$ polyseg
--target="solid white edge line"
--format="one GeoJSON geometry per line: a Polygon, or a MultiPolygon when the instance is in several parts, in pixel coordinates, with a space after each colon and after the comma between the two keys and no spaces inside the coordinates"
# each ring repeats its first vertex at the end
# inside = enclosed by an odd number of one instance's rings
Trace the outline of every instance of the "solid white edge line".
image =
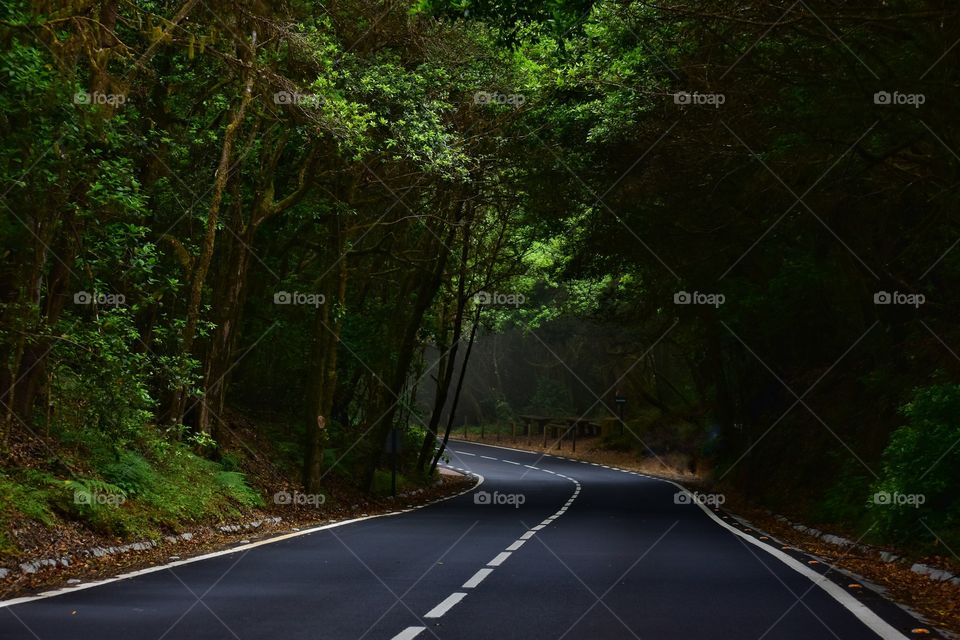
{"type": "Polygon", "coordinates": [[[505,551],[498,554],[497,556],[487,563],[487,567],[497,567],[501,565],[504,561],[510,557],[511,553],[505,551]]]}
{"type": "MultiPolygon", "coordinates": [[[[714,514],[703,504],[696,505],[716,523],[743,539],[773,556],[811,581],[848,610],[864,624],[884,640],[902,640],[909,637],[898,631],[891,625],[836,584],[779,550],[771,547],[728,524],[714,514]]],[[[637,474],[646,479],[668,483],[684,491],[688,491],[685,487],[671,480],[645,474],[637,474]]],[[[478,445],[503,449],[516,452],[532,454],[537,453],[502,446],[473,443],[478,445]]],[[[581,463],[592,464],[582,459],[581,463]]]]}
{"type": "Polygon", "coordinates": [[[467,581],[463,584],[461,588],[466,589],[476,588],[485,578],[493,572],[493,568],[481,568],[467,581]]]}
{"type": "Polygon", "coordinates": [[[449,596],[423,616],[426,618],[437,618],[441,617],[454,606],[464,599],[468,595],[463,592],[455,592],[449,596]]]}
{"type": "MultiPolygon", "coordinates": [[[[753,545],[773,556],[792,569],[809,579],[850,612],[871,630],[884,640],[902,640],[909,637],[900,632],[862,603],[845,591],[841,587],[787,554],[764,543],[728,524],[702,504],[697,503],[698,507],[716,523],[753,545]]],[[[669,483],[684,491],[689,490],[674,481],[654,477],[653,479],[669,483]]]]}
{"type": "Polygon", "coordinates": [[[392,638],[392,640],[412,640],[423,631],[426,630],[426,627],[420,626],[410,626],[392,638]]]}
{"type": "Polygon", "coordinates": [[[450,500],[474,491],[486,480],[482,475],[472,472],[477,479],[476,484],[461,492],[401,511],[395,511],[336,522],[286,534],[231,548],[165,564],[122,574],[106,579],[46,592],[41,594],[0,601],[0,609],[16,605],[59,596],[65,594],[97,587],[127,579],[222,556],[236,553],[325,530],[336,528],[363,521],[398,515],[423,508],[443,501],[450,500]]]}

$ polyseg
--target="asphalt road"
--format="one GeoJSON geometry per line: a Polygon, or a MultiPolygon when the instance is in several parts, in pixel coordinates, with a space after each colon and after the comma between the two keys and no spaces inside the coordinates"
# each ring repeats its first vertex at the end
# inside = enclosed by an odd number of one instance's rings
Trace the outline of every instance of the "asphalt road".
{"type": "Polygon", "coordinates": [[[254,640],[435,638],[440,639],[715,639],[851,640],[907,637],[920,623],[870,590],[849,588],[850,579],[801,553],[732,525],[736,519],[694,503],[675,485],[636,474],[564,459],[474,444],[452,443],[450,465],[482,475],[482,485],[464,495],[408,512],[316,530],[266,544],[256,543],[201,560],[177,563],[109,583],[32,600],[0,602],[0,638],[7,640],[254,640]]]}

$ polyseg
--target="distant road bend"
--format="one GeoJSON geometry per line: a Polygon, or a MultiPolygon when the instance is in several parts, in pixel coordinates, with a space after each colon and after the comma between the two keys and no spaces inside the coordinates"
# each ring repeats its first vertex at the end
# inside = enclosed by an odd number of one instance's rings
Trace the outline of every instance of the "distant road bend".
{"type": "Polygon", "coordinates": [[[0,638],[7,640],[124,640],[511,639],[719,639],[846,640],[907,638],[920,622],[868,589],[848,589],[851,579],[797,551],[732,525],[735,520],[676,496],[681,489],[672,483],[588,463],[489,446],[456,442],[450,448],[450,465],[480,475],[483,481],[471,491],[424,508],[314,529],[144,571],[102,585],[0,603],[0,638]]]}

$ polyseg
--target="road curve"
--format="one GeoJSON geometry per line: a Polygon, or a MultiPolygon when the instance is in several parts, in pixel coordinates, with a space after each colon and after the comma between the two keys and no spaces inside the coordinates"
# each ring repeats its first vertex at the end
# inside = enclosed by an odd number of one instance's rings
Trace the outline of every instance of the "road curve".
{"type": "Polygon", "coordinates": [[[641,475],[567,459],[490,446],[452,442],[449,465],[478,474],[483,480],[474,490],[420,509],[313,530],[143,572],[95,587],[65,590],[52,596],[0,602],[0,638],[7,640],[106,640],[413,639],[585,639],[627,638],[852,640],[907,637],[922,623],[868,589],[849,589],[850,578],[757,532],[748,532],[730,516],[690,502],[678,485],[641,475]]]}

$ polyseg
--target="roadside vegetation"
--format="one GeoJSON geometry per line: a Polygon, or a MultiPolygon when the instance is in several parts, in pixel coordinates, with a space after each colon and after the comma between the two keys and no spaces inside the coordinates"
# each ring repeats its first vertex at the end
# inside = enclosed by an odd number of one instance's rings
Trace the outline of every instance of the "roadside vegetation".
{"type": "Polygon", "coordinates": [[[603,447],[640,456],[663,455],[774,511],[914,550],[960,549],[960,353],[958,221],[960,8],[917,0],[860,3],[697,2],[364,0],[250,2],[9,0],[0,14],[0,554],[18,554],[16,531],[69,525],[124,539],[155,536],[199,522],[221,522],[274,506],[278,490],[309,495],[387,495],[396,461],[402,489],[432,485],[443,439],[465,424],[508,424],[526,413],[617,420],[616,395],[626,398],[626,431],[607,433],[603,447]]]}

